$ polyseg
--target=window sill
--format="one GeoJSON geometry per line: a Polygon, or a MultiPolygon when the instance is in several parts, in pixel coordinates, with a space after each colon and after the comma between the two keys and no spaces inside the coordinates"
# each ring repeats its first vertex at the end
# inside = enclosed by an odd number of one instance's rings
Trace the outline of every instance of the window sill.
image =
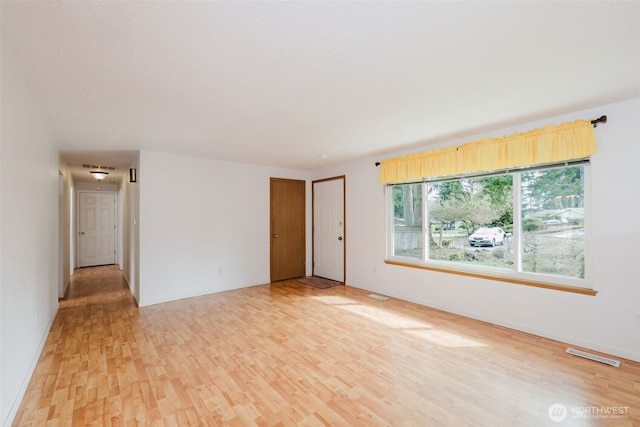
{"type": "Polygon", "coordinates": [[[580,294],[594,296],[598,293],[596,290],[586,288],[542,282],[530,280],[506,277],[492,275],[437,267],[415,264],[401,262],[395,261],[385,260],[385,264],[393,265],[397,266],[414,268],[466,276],[504,282],[553,290],[580,294]]]}

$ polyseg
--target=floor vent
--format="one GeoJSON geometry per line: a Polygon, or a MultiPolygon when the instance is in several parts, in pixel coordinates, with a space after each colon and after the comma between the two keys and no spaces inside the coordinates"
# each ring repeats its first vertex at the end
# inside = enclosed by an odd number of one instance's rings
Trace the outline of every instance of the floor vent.
{"type": "Polygon", "coordinates": [[[382,301],[385,301],[389,299],[388,297],[383,296],[375,294],[369,294],[368,296],[375,299],[382,301]]]}
{"type": "Polygon", "coordinates": [[[620,361],[597,355],[570,348],[567,348],[566,353],[568,353],[577,356],[595,361],[606,364],[616,367],[620,367],[620,361]]]}

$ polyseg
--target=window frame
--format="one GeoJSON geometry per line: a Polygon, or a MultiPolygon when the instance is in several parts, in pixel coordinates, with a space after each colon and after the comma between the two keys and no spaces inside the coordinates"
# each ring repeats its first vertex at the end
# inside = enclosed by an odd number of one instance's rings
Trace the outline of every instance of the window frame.
{"type": "Polygon", "coordinates": [[[437,177],[415,181],[392,183],[386,185],[386,255],[385,264],[428,270],[537,287],[590,295],[596,295],[591,278],[592,264],[591,248],[592,244],[591,234],[590,195],[590,175],[589,158],[568,162],[564,162],[513,169],[455,176],[437,177]],[[512,190],[513,204],[513,224],[514,268],[510,270],[459,263],[452,261],[430,260],[427,228],[429,211],[426,185],[431,183],[500,175],[511,174],[513,178],[512,190]],[[544,273],[522,272],[522,226],[521,173],[552,168],[563,168],[583,165],[584,223],[584,278],[574,278],[544,273]],[[423,250],[422,259],[394,255],[394,239],[395,241],[393,186],[411,184],[422,184],[422,228],[423,250]]]}

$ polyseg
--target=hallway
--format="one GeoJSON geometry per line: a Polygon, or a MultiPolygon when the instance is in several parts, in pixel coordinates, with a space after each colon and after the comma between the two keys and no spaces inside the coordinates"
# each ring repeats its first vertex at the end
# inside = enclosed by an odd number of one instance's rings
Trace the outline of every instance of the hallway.
{"type": "Polygon", "coordinates": [[[97,425],[120,425],[112,423],[123,415],[123,397],[118,390],[120,386],[119,378],[135,365],[131,352],[138,340],[139,311],[117,265],[76,269],[64,298],[59,303],[59,310],[17,416],[13,425],[29,425],[38,426],[53,422],[63,425],[87,425],[93,422],[97,425]]]}

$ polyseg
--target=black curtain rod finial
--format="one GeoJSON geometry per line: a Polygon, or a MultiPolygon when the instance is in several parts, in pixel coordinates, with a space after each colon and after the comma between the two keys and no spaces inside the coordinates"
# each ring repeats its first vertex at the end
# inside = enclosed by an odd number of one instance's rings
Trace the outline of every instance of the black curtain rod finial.
{"type": "Polygon", "coordinates": [[[598,126],[596,125],[599,123],[606,123],[607,121],[607,116],[605,115],[603,115],[597,119],[591,120],[591,124],[592,124],[594,128],[598,126]]]}

